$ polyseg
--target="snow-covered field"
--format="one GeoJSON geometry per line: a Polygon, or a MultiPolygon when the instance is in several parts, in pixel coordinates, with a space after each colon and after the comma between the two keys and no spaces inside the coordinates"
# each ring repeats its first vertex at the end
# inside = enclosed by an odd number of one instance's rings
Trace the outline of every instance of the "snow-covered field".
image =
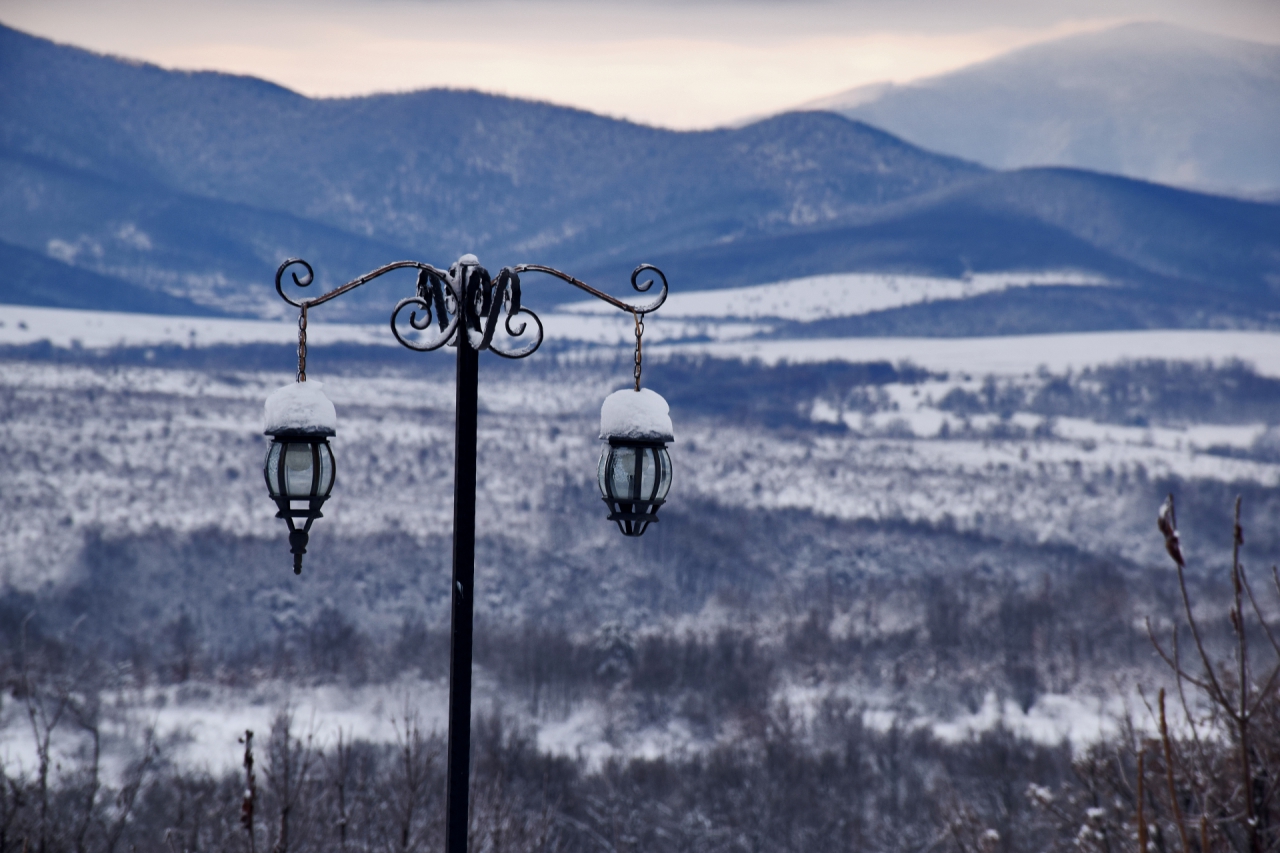
{"type": "MultiPolygon", "coordinates": [[[[842,412],[831,402],[816,399],[809,415],[815,422],[842,422],[853,430],[844,436],[782,437],[733,423],[679,423],[672,453],[681,474],[677,490],[748,506],[804,508],[845,518],[954,519],[964,527],[974,518],[1005,518],[1037,542],[1064,535],[1078,519],[1113,524],[1106,498],[1057,500],[1067,470],[1122,477],[1133,474],[1277,483],[1280,469],[1267,463],[1204,454],[1211,446],[1249,447],[1267,424],[1128,427],[1070,418],[1055,419],[1052,440],[992,442],[980,436],[993,416],[962,419],[936,406],[951,388],[975,389],[984,375],[1027,376],[1043,369],[1058,373],[1130,359],[1242,360],[1266,376],[1280,376],[1280,334],[1235,331],[1140,331],[962,339],[842,339],[655,345],[651,357],[680,353],[791,363],[829,360],[910,362],[948,376],[946,380],[884,389],[893,404],[874,413],[842,412]],[[978,437],[961,438],[965,425],[978,437]]],[[[259,493],[260,405],[272,388],[290,380],[291,364],[274,374],[67,366],[17,361],[6,364],[2,382],[12,401],[0,427],[9,469],[0,502],[6,506],[0,573],[11,582],[29,584],[59,573],[78,544],[67,532],[98,526],[114,530],[226,528],[263,536],[275,529],[271,508],[259,493]],[[208,498],[178,514],[168,510],[211,479],[220,485],[208,498]]],[[[349,536],[401,525],[422,535],[448,533],[448,491],[437,487],[450,473],[452,379],[444,378],[330,377],[327,391],[339,408],[339,488],[328,525],[349,536]],[[420,495],[410,504],[385,505],[380,491],[393,483],[420,495]],[[431,464],[407,469],[395,458],[427,448],[431,464]]],[[[481,391],[488,437],[481,452],[494,461],[480,500],[507,505],[521,476],[542,482],[587,480],[595,463],[594,418],[601,399],[628,378],[608,375],[570,353],[561,353],[565,379],[487,381],[481,391]],[[513,423],[534,416],[539,428],[513,431],[513,423]],[[511,467],[501,459],[550,461],[511,467]]],[[[294,327],[286,323],[105,314],[0,306],[0,344],[46,339],[63,346],[293,342],[294,327]]],[[[387,343],[385,328],[312,322],[311,343],[387,343]]],[[[1022,412],[1011,423],[1033,433],[1044,419],[1022,412]]],[[[562,316],[569,322],[602,324],[614,319],[562,316]]],[[[630,335],[629,321],[618,328],[618,338],[630,335]]],[[[611,348],[584,360],[615,356],[611,348]]]]}
{"type": "MultiPolygon", "coordinates": [[[[661,317],[672,318],[780,319],[803,322],[858,315],[933,301],[964,299],[1014,288],[1045,286],[1106,286],[1109,282],[1096,276],[1068,270],[1013,273],[979,273],[958,279],[908,275],[853,273],[806,277],[759,285],[672,294],[660,310],[661,317]]],[[[579,314],[605,314],[610,309],[596,299],[563,305],[563,311],[579,314]]]]}
{"type": "MultiPolygon", "coordinates": [[[[192,347],[253,344],[292,344],[298,339],[296,321],[251,320],[171,316],[0,305],[0,346],[21,346],[47,341],[57,347],[99,349],[168,346],[192,347]]],[[[613,310],[606,316],[590,316],[567,313],[538,312],[545,330],[545,341],[560,344],[622,345],[634,340],[634,325],[630,315],[613,310]]],[[[770,328],[760,323],[652,318],[646,325],[646,341],[731,340],[750,337],[770,328]]],[[[399,346],[385,324],[354,324],[325,321],[322,308],[309,315],[308,341],[310,345],[343,344],[399,346]]],[[[417,334],[411,330],[403,330],[411,339],[417,334]]]]}
{"type": "MultiPolygon", "coordinates": [[[[1280,486],[1280,466],[1247,453],[1272,424],[1204,422],[1126,426],[1067,416],[1049,420],[1030,412],[962,417],[939,404],[954,389],[976,393],[988,373],[1016,379],[1140,358],[1249,362],[1263,375],[1280,377],[1280,334],[1221,331],[1103,333],[972,339],[870,339],[726,342],[689,319],[690,333],[652,352],[704,354],[770,363],[826,360],[912,362],[946,377],[881,387],[878,409],[843,409],[837,399],[815,398],[804,413],[814,424],[843,424],[848,430],[784,430],[675,412],[673,501],[664,513],[681,513],[682,502],[706,499],[724,507],[801,511],[838,519],[938,523],[1012,542],[1061,545],[1149,564],[1163,558],[1152,528],[1152,507],[1133,499],[1141,484],[1160,478],[1280,486]]],[[[291,363],[274,372],[106,366],[9,360],[0,367],[0,580],[29,591],[68,579],[86,536],[215,530],[278,542],[281,572],[288,571],[284,530],[260,480],[262,402],[273,389],[292,380],[291,363]]],[[[559,541],[542,508],[567,490],[594,490],[599,404],[609,392],[631,381],[628,370],[600,368],[617,350],[547,353],[544,372],[489,374],[481,385],[479,535],[522,542],[533,553],[616,547],[617,533],[599,512],[559,541]]],[[[453,377],[374,372],[363,375],[318,376],[338,410],[337,485],[318,528],[333,538],[407,534],[420,542],[448,539],[451,521],[453,377]]],[[[234,736],[247,727],[264,730],[274,709],[286,701],[325,738],[344,726],[378,738],[392,738],[390,719],[411,699],[429,728],[443,718],[443,685],[416,679],[367,689],[264,685],[251,689],[208,686],[154,696],[125,710],[121,732],[150,720],[179,743],[177,755],[218,768],[234,762],[234,736]]],[[[292,343],[296,329],[286,323],[109,315],[0,307],[0,343],[19,344],[45,339],[65,347],[292,343]]],[[[992,696],[976,711],[913,718],[942,737],[959,738],[999,723],[1043,742],[1088,741],[1107,729],[1116,702],[1091,695],[1047,695],[1027,711],[992,696]]],[[[589,759],[695,750],[706,743],[677,720],[656,728],[619,729],[609,707],[587,702],[561,720],[538,720],[540,746],[589,759]]],[[[627,343],[632,329],[611,319],[565,314],[558,335],[591,344],[627,343]]],[[[491,566],[478,568],[484,609],[516,615],[529,594],[491,566]]],[[[385,328],[312,322],[312,343],[388,343],[385,328]]],[[[869,726],[885,725],[899,711],[890,699],[859,693],[869,726]]],[[[24,729],[11,723],[0,737],[0,757],[25,755],[24,729]]],[[[603,582],[591,594],[619,611],[628,607],[627,586],[603,582]]],[[[775,698],[802,710],[819,694],[785,683],[775,698]]],[[[500,706],[504,698],[481,676],[476,707],[500,706]]],[[[682,628],[717,619],[711,611],[681,617],[682,628]]]]}
{"type": "MultiPolygon", "coordinates": [[[[153,688],[117,698],[104,709],[104,763],[109,777],[123,769],[123,760],[151,727],[167,758],[179,764],[220,774],[240,765],[243,748],[236,742],[250,729],[264,741],[275,715],[286,708],[293,714],[296,733],[323,748],[331,748],[339,736],[393,744],[408,717],[414,719],[424,732],[444,732],[447,728],[448,682],[407,677],[387,684],[302,686],[270,679],[248,689],[200,683],[153,688]]],[[[895,725],[912,729],[925,728],[944,741],[961,741],[999,725],[1038,744],[1055,745],[1064,741],[1083,747],[1117,731],[1123,719],[1132,718],[1140,729],[1154,729],[1154,723],[1135,711],[1141,701],[1132,694],[1102,696],[1046,694],[1028,711],[989,692],[979,709],[943,718],[929,714],[915,714],[885,696],[870,695],[851,685],[816,689],[790,686],[775,697],[800,719],[812,716],[813,710],[825,697],[847,695],[866,707],[861,716],[866,727],[884,732],[895,725]]],[[[473,687],[473,706],[479,714],[498,713],[535,733],[539,748],[551,754],[584,759],[593,771],[609,760],[698,754],[733,739],[737,733],[727,729],[719,739],[697,734],[682,720],[630,729],[620,725],[618,710],[596,702],[585,702],[561,719],[537,719],[508,702],[482,670],[473,687]]],[[[36,764],[36,747],[20,702],[11,702],[0,714],[0,764],[10,771],[30,771],[36,764]]],[[[81,744],[79,736],[64,730],[54,742],[56,755],[70,766],[81,744]]]]}
{"type": "MultiPolygon", "coordinates": [[[[288,343],[297,339],[296,322],[190,317],[0,305],[0,345],[20,346],[45,341],[62,348],[106,349],[116,347],[238,345],[264,343],[288,343]]],[[[383,327],[335,323],[315,323],[312,332],[319,343],[395,344],[383,327]]]]}
{"type": "Polygon", "coordinates": [[[849,338],[757,340],[719,343],[681,343],[665,348],[664,352],[753,360],[768,365],[840,361],[854,363],[877,361],[909,362],[933,371],[974,375],[1030,375],[1042,367],[1055,374],[1130,360],[1166,360],[1223,363],[1235,359],[1251,365],[1261,376],[1280,376],[1280,333],[1230,330],[1142,330],[964,338],[849,338]]]}
{"type": "MultiPolygon", "coordinates": [[[[744,507],[803,509],[845,519],[951,520],[961,529],[997,531],[1035,542],[1072,541],[1075,530],[1092,529],[1100,548],[1126,541],[1132,520],[1115,509],[1120,494],[1133,478],[1171,477],[1280,484],[1280,465],[1205,453],[1214,446],[1249,447],[1268,426],[1195,424],[1138,428],[1060,417],[1049,434],[1031,437],[1044,418],[1016,412],[1012,421],[1030,436],[1019,441],[984,437],[995,416],[959,417],[936,407],[950,387],[972,388],[977,380],[963,377],[919,385],[887,385],[891,406],[873,413],[845,412],[819,399],[809,415],[817,422],[841,421],[852,429],[844,434],[774,434],[748,424],[676,419],[676,493],[744,507]]],[[[0,495],[0,578],[27,588],[60,576],[71,563],[82,531],[219,530],[266,537],[280,532],[260,479],[262,402],[274,388],[291,380],[290,373],[218,372],[8,362],[0,388],[8,397],[0,431],[5,487],[0,495]]],[[[338,408],[338,485],[323,524],[337,535],[354,536],[404,529],[420,537],[449,534],[453,378],[317,376],[338,408]],[[388,490],[402,490],[408,500],[385,501],[388,490]]],[[[540,380],[487,381],[482,389],[480,518],[494,520],[494,530],[521,530],[537,541],[538,519],[519,508],[524,495],[559,484],[592,482],[599,443],[596,438],[600,401],[629,378],[569,368],[540,380]]]]}
{"type": "MultiPolygon", "coordinates": [[[[759,339],[754,336],[771,328],[767,324],[704,317],[679,307],[711,296],[695,293],[671,297],[659,314],[647,319],[645,332],[650,356],[698,355],[754,361],[771,366],[778,363],[869,362],[911,363],[933,371],[974,376],[1030,374],[1042,368],[1057,373],[1125,361],[1146,359],[1222,363],[1236,359],[1250,365],[1262,376],[1280,376],[1280,333],[1231,330],[1153,330],[955,338],[837,338],[759,339]]],[[[161,346],[193,347],[268,343],[292,346],[297,340],[297,326],[292,322],[179,317],[0,305],[0,346],[21,346],[46,341],[57,347],[96,349],[161,346]]],[[[547,341],[572,362],[573,351],[563,352],[563,345],[611,348],[628,346],[635,340],[632,319],[615,311],[599,316],[586,312],[587,303],[581,303],[582,312],[541,314],[547,341]]],[[[384,324],[328,323],[318,312],[311,317],[307,338],[310,345],[343,344],[398,346],[384,324]]],[[[759,286],[785,288],[781,292],[800,292],[790,283],[759,286]]],[[[587,349],[578,356],[593,359],[603,354],[587,349]]]]}

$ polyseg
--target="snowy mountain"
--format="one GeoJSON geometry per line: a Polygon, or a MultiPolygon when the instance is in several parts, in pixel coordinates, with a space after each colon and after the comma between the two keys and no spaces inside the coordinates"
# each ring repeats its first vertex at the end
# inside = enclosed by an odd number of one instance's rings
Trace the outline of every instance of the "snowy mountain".
{"type": "Polygon", "coordinates": [[[880,84],[861,87],[804,105],[808,108],[834,110],[890,131],[918,145],[1003,169],[1055,165],[1090,169],[1188,187],[1245,194],[1273,194],[1280,189],[1280,158],[1275,157],[1276,140],[1280,140],[1280,46],[1243,41],[1154,23],[1138,23],[1038,44],[958,71],[904,85],[880,84]]]}
{"type": "MultiPolygon", "coordinates": [[[[1280,206],[1235,201],[1069,169],[998,172],[926,151],[870,126],[824,112],[793,113],[737,129],[678,134],[542,104],[453,90],[316,101],[249,77],[167,71],[58,45],[0,28],[0,238],[6,245],[0,300],[52,306],[136,309],[146,294],[164,294],[150,310],[277,317],[286,309],[270,290],[270,275],[282,258],[301,255],[316,264],[319,288],[331,286],[390,260],[412,256],[443,265],[470,249],[490,268],[530,261],[558,265],[606,289],[621,290],[636,262],[658,263],[679,291],[744,286],[835,274],[907,275],[959,280],[986,275],[1042,276],[1063,273],[1107,280],[1110,286],[1010,288],[904,305],[862,315],[827,334],[956,334],[1185,326],[1271,326],[1280,315],[1280,298],[1270,283],[1279,273],[1280,206]],[[94,287],[56,285],[77,271],[96,275],[94,287]]],[[[334,319],[381,320],[395,299],[372,287],[327,309],[334,319]]],[[[570,287],[529,276],[528,298],[541,309],[580,295],[570,287]]]]}

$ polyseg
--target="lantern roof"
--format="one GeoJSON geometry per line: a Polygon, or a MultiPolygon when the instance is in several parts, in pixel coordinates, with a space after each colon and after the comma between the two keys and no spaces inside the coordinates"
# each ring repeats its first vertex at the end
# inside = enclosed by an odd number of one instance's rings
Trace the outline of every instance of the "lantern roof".
{"type": "Polygon", "coordinates": [[[601,411],[600,439],[624,439],[667,442],[674,440],[673,428],[669,413],[669,406],[662,396],[649,389],[634,390],[629,388],[614,392],[605,399],[601,411]]]}
{"type": "Polygon", "coordinates": [[[335,435],[337,419],[334,406],[322,391],[322,383],[314,381],[292,383],[276,390],[266,399],[264,415],[264,433],[271,435],[335,435]]]}

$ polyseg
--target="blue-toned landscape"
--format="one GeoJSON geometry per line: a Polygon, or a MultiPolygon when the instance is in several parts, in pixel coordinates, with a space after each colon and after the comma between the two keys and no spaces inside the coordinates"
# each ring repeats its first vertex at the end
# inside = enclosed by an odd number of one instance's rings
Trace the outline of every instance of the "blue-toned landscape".
{"type": "Polygon", "coordinates": [[[300,577],[262,478],[264,399],[296,376],[298,315],[272,285],[283,260],[306,258],[316,282],[285,293],[311,297],[394,260],[415,259],[446,269],[467,252],[488,268],[544,263],[632,303],[631,270],[653,263],[671,286],[665,305],[644,318],[643,383],[671,404],[673,485],[660,517],[640,539],[619,536],[597,487],[601,401],[633,379],[635,320],[556,277],[522,272],[520,304],[538,315],[544,346],[520,362],[480,355],[470,850],[1264,851],[1280,849],[1280,580],[1273,571],[1280,538],[1280,46],[1154,23],[1132,23],[1045,41],[918,82],[862,86],[729,126],[678,131],[538,101],[456,88],[312,98],[257,77],[170,69],[0,29],[0,851],[435,850],[443,843],[455,426],[455,349],[410,353],[386,329],[396,302],[415,293],[415,271],[399,270],[308,313],[306,372],[337,408],[336,486],[313,530],[300,577]]]}

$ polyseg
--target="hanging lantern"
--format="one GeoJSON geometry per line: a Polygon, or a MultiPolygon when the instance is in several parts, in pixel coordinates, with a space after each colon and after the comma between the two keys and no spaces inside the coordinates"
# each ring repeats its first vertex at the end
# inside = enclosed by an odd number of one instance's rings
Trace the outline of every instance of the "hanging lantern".
{"type": "Polygon", "coordinates": [[[277,518],[285,519],[289,530],[289,541],[294,558],[294,572],[299,575],[312,523],[322,516],[321,507],[331,492],[335,478],[335,460],[327,438],[336,434],[336,411],[322,391],[320,382],[296,382],[278,389],[266,400],[264,433],[273,437],[264,462],[264,475],[270,496],[278,506],[277,518]]]}
{"type": "Polygon", "coordinates": [[[674,439],[668,404],[659,394],[647,389],[624,389],[609,395],[602,406],[600,438],[608,442],[601,455],[598,467],[598,483],[604,500],[610,509],[609,520],[615,521],[625,536],[641,536],[650,523],[657,522],[657,510],[664,503],[671,485],[672,467],[666,444],[674,439]]]}

